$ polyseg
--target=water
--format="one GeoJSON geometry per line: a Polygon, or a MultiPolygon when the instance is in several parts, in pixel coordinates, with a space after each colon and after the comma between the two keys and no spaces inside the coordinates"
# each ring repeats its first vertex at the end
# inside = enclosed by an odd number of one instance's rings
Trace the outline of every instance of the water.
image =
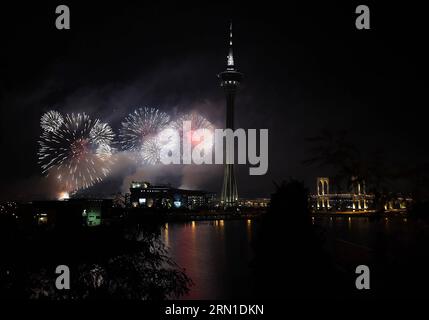
{"type": "Polygon", "coordinates": [[[400,250],[416,244],[422,240],[422,235],[426,242],[429,240],[427,227],[423,224],[413,220],[409,221],[406,217],[385,217],[377,219],[372,219],[365,217],[320,217],[313,220],[315,225],[319,226],[325,230],[327,236],[328,244],[330,240],[339,240],[343,241],[373,250],[385,245],[387,250],[394,251],[398,254],[400,250]]]}
{"type": "Polygon", "coordinates": [[[323,218],[315,218],[314,224],[324,229],[326,233],[326,249],[333,257],[334,261],[345,268],[353,278],[355,268],[360,264],[368,265],[371,271],[372,279],[372,288],[376,290],[375,297],[421,297],[423,293],[426,297],[429,284],[429,249],[429,226],[423,222],[403,217],[386,217],[375,219],[360,217],[325,217],[323,218]]]}
{"type": "Polygon", "coordinates": [[[214,299],[247,298],[252,297],[253,288],[252,273],[249,264],[252,258],[251,241],[255,231],[254,221],[249,220],[219,220],[215,221],[198,221],[182,223],[167,223],[165,228],[162,232],[162,239],[167,246],[172,257],[180,266],[186,269],[186,273],[192,280],[194,284],[190,289],[189,294],[183,299],[214,299]]]}
{"type": "MultiPolygon", "coordinates": [[[[407,292],[417,296],[429,286],[429,249],[429,229],[425,224],[400,217],[374,220],[363,217],[327,217],[317,218],[312,222],[325,233],[325,250],[339,266],[343,266],[342,270],[354,279],[354,268],[360,264],[369,264],[373,275],[373,291],[377,296],[392,295],[400,298],[407,292]]],[[[254,280],[249,264],[253,256],[251,241],[256,233],[254,221],[198,221],[186,223],[168,223],[162,234],[163,241],[168,247],[172,258],[185,269],[187,274],[195,282],[185,299],[211,299],[252,298],[254,294],[254,280]]],[[[344,289],[354,291],[354,280],[345,284],[344,289]]],[[[284,226],[285,233],[292,226],[284,226]]]]}

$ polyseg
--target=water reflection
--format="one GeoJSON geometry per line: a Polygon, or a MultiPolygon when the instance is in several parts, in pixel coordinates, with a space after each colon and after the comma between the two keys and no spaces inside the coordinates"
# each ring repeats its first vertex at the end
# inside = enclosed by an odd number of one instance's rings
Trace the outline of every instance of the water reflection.
{"type": "Polygon", "coordinates": [[[252,240],[252,221],[253,220],[249,219],[248,218],[246,226],[247,228],[246,227],[247,236],[250,243],[252,240]]]}
{"type": "Polygon", "coordinates": [[[380,237],[384,237],[388,235],[403,236],[409,236],[413,235],[412,230],[417,227],[414,223],[411,225],[406,217],[384,217],[379,219],[364,217],[340,217],[317,217],[315,220],[315,224],[324,228],[333,237],[356,243],[357,244],[371,247],[380,242],[380,237]]]}
{"type": "Polygon", "coordinates": [[[163,233],[164,244],[168,247],[169,247],[169,242],[168,227],[168,223],[169,222],[165,223],[163,233]]]}
{"type": "Polygon", "coordinates": [[[251,271],[249,265],[253,254],[250,245],[252,237],[253,222],[249,220],[230,221],[220,220],[212,221],[194,221],[186,223],[170,223],[167,234],[164,229],[162,238],[165,243],[169,243],[169,253],[176,262],[185,269],[186,273],[192,280],[194,284],[185,298],[190,299],[219,299],[251,297],[251,271]]]}

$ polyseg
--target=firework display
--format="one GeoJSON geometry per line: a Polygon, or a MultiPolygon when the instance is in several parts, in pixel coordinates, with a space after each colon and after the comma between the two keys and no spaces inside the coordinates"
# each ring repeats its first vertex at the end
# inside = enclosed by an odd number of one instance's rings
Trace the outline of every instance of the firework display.
{"type": "Polygon", "coordinates": [[[213,135],[215,129],[211,122],[207,120],[207,119],[196,112],[192,112],[179,116],[177,120],[173,121],[170,125],[171,127],[179,132],[180,139],[182,142],[184,138],[190,139],[193,145],[203,143],[204,149],[211,149],[213,146],[213,139],[208,140],[203,142],[201,141],[197,141],[191,138],[194,132],[199,129],[205,129],[213,135]],[[189,137],[184,137],[183,125],[186,121],[191,123],[190,131],[188,131],[189,137]]]}
{"type": "MultiPolygon", "coordinates": [[[[40,165],[44,174],[54,176],[64,192],[72,192],[90,187],[94,184],[103,180],[109,173],[114,160],[115,148],[113,147],[115,135],[110,125],[97,119],[92,119],[86,113],[73,113],[63,115],[56,111],[48,111],[41,117],[40,124],[43,131],[40,138],[38,156],[40,165]]],[[[191,138],[196,129],[206,129],[212,134],[215,128],[207,119],[195,112],[182,115],[172,122],[169,116],[155,108],[139,108],[125,118],[119,131],[119,142],[123,151],[129,151],[138,157],[138,161],[150,165],[155,165],[159,163],[162,149],[180,153],[181,142],[185,138],[191,138]],[[185,121],[189,121],[191,125],[190,130],[185,133],[182,128],[185,121]],[[190,137],[183,136],[188,133],[190,137]]],[[[202,144],[205,149],[214,147],[211,139],[202,144]]],[[[201,141],[196,141],[194,136],[191,143],[201,145],[201,141]]]]}
{"type": "Polygon", "coordinates": [[[55,131],[62,125],[64,121],[63,116],[57,111],[52,111],[54,110],[46,112],[41,118],[40,123],[41,128],[46,131],[55,131]]]}
{"type": "Polygon", "coordinates": [[[99,144],[104,145],[109,145],[113,140],[115,135],[114,134],[111,128],[108,124],[104,123],[97,119],[94,123],[92,128],[90,132],[90,136],[93,141],[99,144]]]}
{"type": "Polygon", "coordinates": [[[54,175],[57,179],[63,189],[67,191],[74,191],[92,186],[94,183],[99,182],[109,174],[112,161],[112,149],[110,145],[113,140],[114,136],[113,132],[109,125],[101,122],[97,119],[93,121],[86,113],[76,113],[68,114],[63,118],[60,114],[55,111],[50,111],[42,116],[41,124],[43,131],[39,141],[39,148],[38,157],[43,173],[47,175],[54,175]],[[62,118],[60,125],[57,125],[54,131],[51,124],[53,115],[58,118],[62,118]]]}
{"type": "Polygon", "coordinates": [[[144,142],[141,149],[141,156],[144,161],[148,164],[154,165],[158,163],[159,163],[160,159],[161,143],[157,136],[146,139],[144,142]]]}
{"type": "Polygon", "coordinates": [[[182,132],[183,128],[183,122],[188,121],[190,121],[192,126],[191,128],[193,131],[199,129],[207,129],[213,132],[214,128],[214,127],[211,122],[207,120],[207,119],[196,112],[190,112],[192,113],[187,113],[182,115],[178,117],[178,119],[173,122],[172,121],[171,127],[182,132]]]}
{"type": "Polygon", "coordinates": [[[147,107],[143,108],[139,108],[127,116],[121,126],[119,137],[123,150],[137,152],[141,152],[145,141],[156,137],[156,135],[168,125],[170,121],[170,117],[165,113],[160,111],[156,108],[150,108],[147,107]]]}
{"type": "MultiPolygon", "coordinates": [[[[152,165],[156,164],[160,162],[160,152],[162,148],[166,148],[174,152],[180,149],[180,144],[183,138],[190,138],[194,132],[199,129],[207,129],[212,135],[215,127],[205,118],[196,112],[193,112],[181,115],[176,120],[169,122],[169,116],[155,108],[140,108],[127,116],[122,125],[119,137],[123,150],[135,152],[144,163],[152,165]],[[186,120],[191,123],[191,127],[188,133],[190,137],[184,137],[183,124],[186,120]],[[163,129],[171,129],[179,134],[175,135],[170,131],[163,129]]],[[[213,148],[213,140],[203,141],[203,148],[208,149],[213,148]]],[[[192,145],[202,143],[193,139],[192,145]]]]}

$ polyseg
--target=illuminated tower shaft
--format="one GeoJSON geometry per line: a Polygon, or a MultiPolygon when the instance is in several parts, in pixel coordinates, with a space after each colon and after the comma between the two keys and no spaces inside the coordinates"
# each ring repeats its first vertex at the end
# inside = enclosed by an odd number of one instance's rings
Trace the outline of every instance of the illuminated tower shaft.
{"type": "MultiPolygon", "coordinates": [[[[235,95],[244,75],[235,70],[232,45],[232,23],[230,24],[229,47],[229,53],[227,57],[227,69],[219,74],[218,76],[221,81],[220,84],[224,89],[226,96],[226,128],[234,130],[234,109],[235,95]]],[[[221,194],[221,202],[224,207],[232,207],[236,205],[238,200],[238,194],[234,168],[234,164],[224,164],[224,176],[221,194]]]]}

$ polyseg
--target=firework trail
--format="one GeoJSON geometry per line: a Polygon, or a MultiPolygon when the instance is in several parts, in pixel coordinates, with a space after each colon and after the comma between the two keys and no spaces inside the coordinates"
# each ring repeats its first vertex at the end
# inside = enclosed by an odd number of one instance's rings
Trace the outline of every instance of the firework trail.
{"type": "Polygon", "coordinates": [[[139,108],[127,116],[122,124],[119,136],[122,149],[128,151],[137,152],[146,163],[151,164],[156,164],[159,159],[159,149],[157,136],[159,132],[166,128],[170,121],[170,117],[166,113],[162,112],[155,108],[139,108]]]}
{"type": "Polygon", "coordinates": [[[97,119],[94,123],[92,128],[90,132],[90,136],[94,141],[95,142],[99,144],[108,145],[113,141],[115,135],[114,134],[111,128],[108,124],[100,122],[101,121],[97,119]]]}
{"type": "Polygon", "coordinates": [[[64,120],[62,116],[59,112],[55,111],[48,111],[41,117],[40,124],[41,128],[46,131],[55,131],[63,124],[64,120]]]}
{"type": "MultiPolygon", "coordinates": [[[[54,175],[65,191],[74,191],[92,186],[94,183],[99,182],[109,174],[113,160],[112,158],[113,150],[110,145],[113,141],[114,135],[111,128],[106,123],[101,123],[98,119],[92,120],[86,113],[66,114],[60,125],[55,130],[51,130],[52,126],[42,126],[43,131],[39,141],[39,148],[38,157],[43,173],[49,175],[54,175]]],[[[50,119],[52,115],[58,116],[55,111],[51,111],[42,116],[41,124],[46,123],[46,119],[50,119]]]]}
{"type": "Polygon", "coordinates": [[[107,161],[111,160],[114,150],[110,145],[106,143],[102,143],[97,147],[96,152],[97,156],[102,160],[107,161]]]}
{"type": "Polygon", "coordinates": [[[160,157],[161,145],[159,140],[158,137],[151,137],[144,141],[144,142],[141,149],[141,156],[144,161],[149,164],[154,165],[160,162],[160,157]]]}

